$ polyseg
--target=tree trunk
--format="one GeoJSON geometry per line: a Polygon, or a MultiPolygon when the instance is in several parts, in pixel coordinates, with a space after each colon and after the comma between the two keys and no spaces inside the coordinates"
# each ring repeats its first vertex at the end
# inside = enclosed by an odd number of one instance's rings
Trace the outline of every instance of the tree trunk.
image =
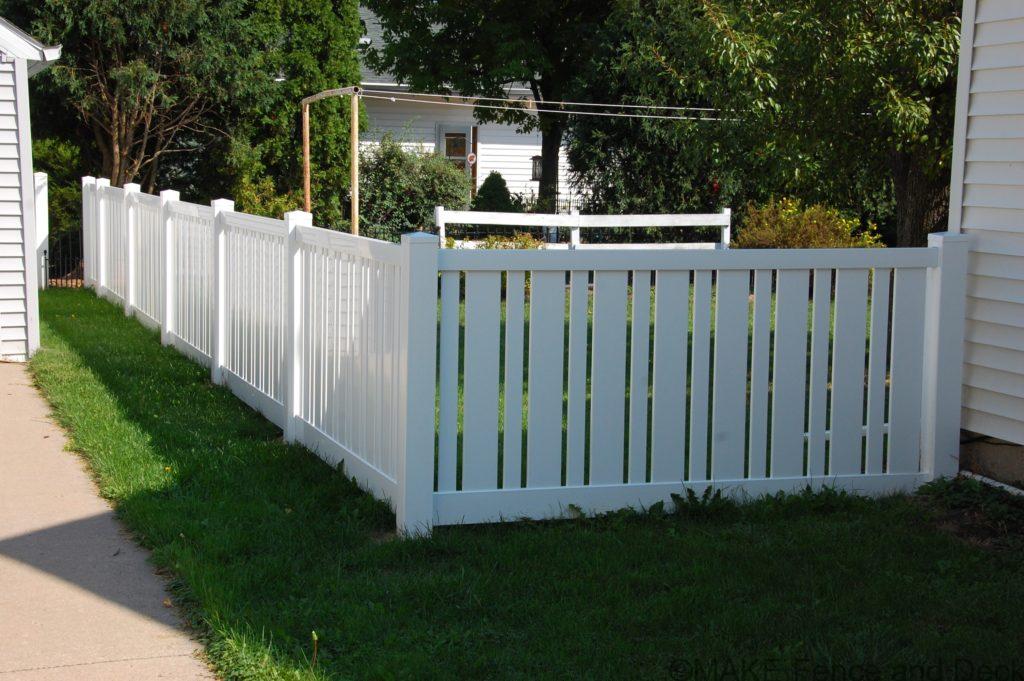
{"type": "Polygon", "coordinates": [[[949,211],[949,177],[944,173],[929,172],[934,164],[934,159],[919,151],[899,151],[893,155],[893,170],[896,205],[896,225],[897,247],[913,247],[926,245],[929,232],[946,230],[949,211]]]}
{"type": "Polygon", "coordinates": [[[541,144],[542,152],[542,174],[539,186],[538,209],[545,212],[555,212],[558,193],[559,156],[565,125],[564,117],[552,114],[540,114],[540,125],[542,140],[541,144]]]}

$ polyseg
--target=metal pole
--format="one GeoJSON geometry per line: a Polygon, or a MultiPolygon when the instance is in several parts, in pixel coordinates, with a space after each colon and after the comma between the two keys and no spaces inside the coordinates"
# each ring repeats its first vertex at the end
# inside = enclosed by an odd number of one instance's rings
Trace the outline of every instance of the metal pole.
{"type": "Polygon", "coordinates": [[[351,197],[351,231],[353,235],[359,235],[359,154],[358,150],[359,138],[359,99],[358,90],[351,95],[350,147],[351,197]]]}
{"type": "Polygon", "coordinates": [[[304,102],[302,105],[302,137],[303,171],[304,211],[308,213],[311,212],[311,181],[310,158],[310,139],[309,116],[309,103],[304,102]]]}

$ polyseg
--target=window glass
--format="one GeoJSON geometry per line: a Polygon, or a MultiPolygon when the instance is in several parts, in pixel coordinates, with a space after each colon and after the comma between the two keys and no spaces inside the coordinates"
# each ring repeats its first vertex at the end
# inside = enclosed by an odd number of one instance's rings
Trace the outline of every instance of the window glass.
{"type": "Polygon", "coordinates": [[[467,155],[467,137],[465,133],[445,133],[444,137],[445,147],[445,156],[455,159],[460,158],[465,158],[467,155]]]}

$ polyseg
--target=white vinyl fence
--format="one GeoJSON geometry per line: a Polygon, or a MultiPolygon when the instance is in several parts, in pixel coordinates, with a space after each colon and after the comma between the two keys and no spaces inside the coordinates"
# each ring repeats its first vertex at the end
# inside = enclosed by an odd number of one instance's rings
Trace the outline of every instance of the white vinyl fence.
{"type": "MultiPolygon", "coordinates": [[[[446,239],[448,225],[458,224],[464,225],[564,229],[569,229],[569,244],[561,244],[561,248],[578,249],[728,249],[731,241],[731,212],[728,208],[719,213],[707,214],[590,215],[580,215],[576,210],[569,214],[552,214],[447,210],[442,206],[436,206],[434,215],[437,232],[442,242],[446,239]],[[582,230],[597,230],[618,228],[637,229],[655,228],[684,227],[690,228],[711,227],[719,231],[719,242],[656,243],[583,243],[582,230]]],[[[558,248],[560,244],[549,244],[546,248],[558,248]]]]}
{"type": "Polygon", "coordinates": [[[908,489],[957,469],[967,236],[933,234],[926,249],[770,250],[612,250],[484,251],[439,249],[437,236],[411,234],[392,244],[312,227],[307,213],[293,212],[278,221],[236,213],[228,200],[205,207],[180,202],[172,191],[153,198],[88,177],[83,181],[88,283],[145,322],[160,326],[164,340],[211,367],[212,376],[331,464],[341,464],[365,488],[394,504],[400,530],[419,533],[437,525],[563,516],[572,508],[587,512],[646,506],[691,489],[752,495],[826,485],[871,494],[908,489]],[[143,226],[145,211],[158,212],[154,229],[143,226]],[[163,304],[144,311],[155,295],[163,304]]]}

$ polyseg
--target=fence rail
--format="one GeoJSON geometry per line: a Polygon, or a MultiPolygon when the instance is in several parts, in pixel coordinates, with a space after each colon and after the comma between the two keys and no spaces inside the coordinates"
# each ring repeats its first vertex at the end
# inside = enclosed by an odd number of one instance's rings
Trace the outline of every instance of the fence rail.
{"type": "MultiPolygon", "coordinates": [[[[651,250],[660,249],[728,249],[731,241],[731,210],[726,209],[719,213],[709,214],[644,214],[622,215],[581,215],[575,210],[570,214],[554,214],[449,210],[437,205],[434,213],[435,227],[442,242],[446,240],[448,225],[498,226],[516,228],[541,228],[548,231],[562,229],[568,230],[568,243],[562,246],[571,249],[609,248],[614,249],[631,248],[651,250]],[[646,243],[631,244],[613,243],[583,243],[582,230],[673,228],[692,228],[709,227],[719,230],[719,240],[715,242],[646,243]]],[[[558,239],[548,239],[554,243],[558,239]]]]}
{"type": "Polygon", "coordinates": [[[230,200],[199,207],[179,201],[172,191],[152,198],[87,177],[83,182],[87,283],[147,324],[160,326],[164,341],[211,367],[211,375],[331,464],[341,464],[363,487],[394,503],[399,529],[415,533],[439,524],[563,516],[572,505],[587,512],[672,501],[672,494],[714,488],[749,495],[827,484],[867,494],[899,491],[956,471],[967,240],[961,235],[931,235],[928,248],[784,251],[688,250],[469,251],[441,249],[434,235],[404,235],[401,246],[319,229],[300,211],[275,220],[236,213],[230,200]]]}

